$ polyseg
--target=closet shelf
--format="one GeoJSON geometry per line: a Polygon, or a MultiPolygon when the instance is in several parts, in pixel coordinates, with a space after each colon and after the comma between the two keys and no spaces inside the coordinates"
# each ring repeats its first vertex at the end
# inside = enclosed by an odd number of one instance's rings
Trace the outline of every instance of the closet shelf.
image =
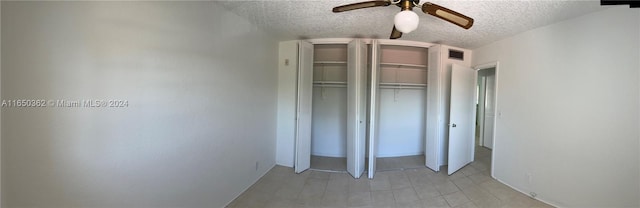
{"type": "Polygon", "coordinates": [[[401,63],[380,63],[381,66],[388,66],[403,67],[414,68],[425,69],[426,71],[427,67],[426,65],[407,64],[401,63]]]}
{"type": "Polygon", "coordinates": [[[348,63],[345,61],[314,61],[314,64],[321,65],[344,65],[348,63]]]}

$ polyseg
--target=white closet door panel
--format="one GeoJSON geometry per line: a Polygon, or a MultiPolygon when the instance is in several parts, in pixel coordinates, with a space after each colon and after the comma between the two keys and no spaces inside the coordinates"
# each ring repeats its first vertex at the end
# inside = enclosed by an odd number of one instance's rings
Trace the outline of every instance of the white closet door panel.
{"type": "Polygon", "coordinates": [[[417,155],[423,154],[425,147],[425,130],[425,93],[424,89],[380,89],[379,122],[379,137],[377,157],[391,157],[417,155]]]}
{"type": "Polygon", "coordinates": [[[475,102],[476,84],[477,80],[476,71],[468,67],[453,64],[451,75],[451,90],[449,135],[448,166],[448,174],[450,175],[463,167],[473,161],[474,154],[475,124],[475,102]]]}
{"type": "Polygon", "coordinates": [[[371,44],[371,60],[370,67],[371,65],[369,88],[369,120],[368,137],[367,139],[369,143],[368,152],[369,152],[368,159],[368,178],[372,179],[374,177],[376,169],[376,158],[378,147],[378,137],[379,107],[380,101],[379,97],[380,69],[380,57],[381,59],[380,46],[377,40],[373,40],[371,44]]]}
{"type": "Polygon", "coordinates": [[[298,45],[298,76],[297,111],[296,134],[296,140],[295,161],[294,168],[296,173],[300,173],[310,168],[311,144],[311,133],[312,111],[313,67],[313,44],[304,41],[300,41],[298,45]]]}
{"type": "Polygon", "coordinates": [[[366,114],[366,69],[367,51],[366,44],[360,40],[353,40],[348,45],[348,55],[347,62],[348,66],[347,77],[347,104],[348,108],[347,123],[347,170],[353,177],[358,178],[363,174],[365,165],[365,152],[366,114]]]}
{"type": "Polygon", "coordinates": [[[429,168],[435,171],[440,171],[439,157],[440,153],[439,149],[440,143],[440,134],[439,127],[442,121],[443,114],[441,111],[440,101],[441,97],[441,71],[440,46],[433,46],[428,49],[428,81],[426,111],[426,130],[425,153],[425,165],[429,168]]]}
{"type": "Polygon", "coordinates": [[[346,157],[347,111],[347,92],[346,88],[326,87],[315,86],[313,89],[313,107],[312,130],[312,155],[332,157],[346,157]]]}

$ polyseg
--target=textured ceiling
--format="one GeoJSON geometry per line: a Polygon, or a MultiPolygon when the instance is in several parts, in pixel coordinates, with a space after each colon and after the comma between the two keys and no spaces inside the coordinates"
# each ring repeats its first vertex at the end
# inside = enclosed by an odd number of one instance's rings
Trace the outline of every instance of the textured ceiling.
{"type": "MultiPolygon", "coordinates": [[[[600,6],[600,0],[532,0],[528,1],[514,0],[435,0],[429,1],[451,9],[474,18],[474,26],[468,30],[462,28],[421,12],[420,8],[413,8],[420,15],[420,23],[417,30],[403,35],[402,39],[445,44],[466,48],[473,49],[510,36],[532,29],[607,8],[611,6],[600,6]]],[[[255,0],[253,1],[218,1],[217,3],[267,31],[277,35],[282,39],[331,38],[359,37],[366,38],[388,38],[393,26],[393,16],[401,10],[396,6],[369,8],[340,13],[332,13],[332,7],[367,0],[317,1],[293,1],[255,0]]]]}

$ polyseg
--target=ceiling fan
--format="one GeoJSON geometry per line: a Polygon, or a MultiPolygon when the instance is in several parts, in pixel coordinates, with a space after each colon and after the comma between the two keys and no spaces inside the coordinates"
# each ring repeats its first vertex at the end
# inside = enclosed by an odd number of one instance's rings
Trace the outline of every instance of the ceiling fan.
{"type": "MultiPolygon", "coordinates": [[[[412,11],[413,7],[419,6],[419,0],[379,0],[377,1],[368,1],[344,5],[333,8],[333,12],[336,13],[359,9],[372,7],[387,6],[394,4],[401,8],[401,12],[395,15],[394,20],[394,26],[391,34],[390,39],[396,39],[401,37],[403,33],[408,33],[416,29],[418,25],[419,19],[418,15],[412,11]]],[[[421,8],[423,12],[447,21],[468,30],[473,24],[473,19],[457,12],[441,6],[428,2],[422,4],[421,8]]]]}

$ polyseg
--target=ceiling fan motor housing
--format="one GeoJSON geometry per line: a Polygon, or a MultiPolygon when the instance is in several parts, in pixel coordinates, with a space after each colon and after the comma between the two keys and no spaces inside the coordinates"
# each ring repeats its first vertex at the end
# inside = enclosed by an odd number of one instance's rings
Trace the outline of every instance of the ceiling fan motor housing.
{"type": "Polygon", "coordinates": [[[399,3],[396,4],[397,6],[402,8],[403,12],[405,10],[412,10],[413,7],[417,5],[418,5],[420,0],[400,0],[399,3]]]}

